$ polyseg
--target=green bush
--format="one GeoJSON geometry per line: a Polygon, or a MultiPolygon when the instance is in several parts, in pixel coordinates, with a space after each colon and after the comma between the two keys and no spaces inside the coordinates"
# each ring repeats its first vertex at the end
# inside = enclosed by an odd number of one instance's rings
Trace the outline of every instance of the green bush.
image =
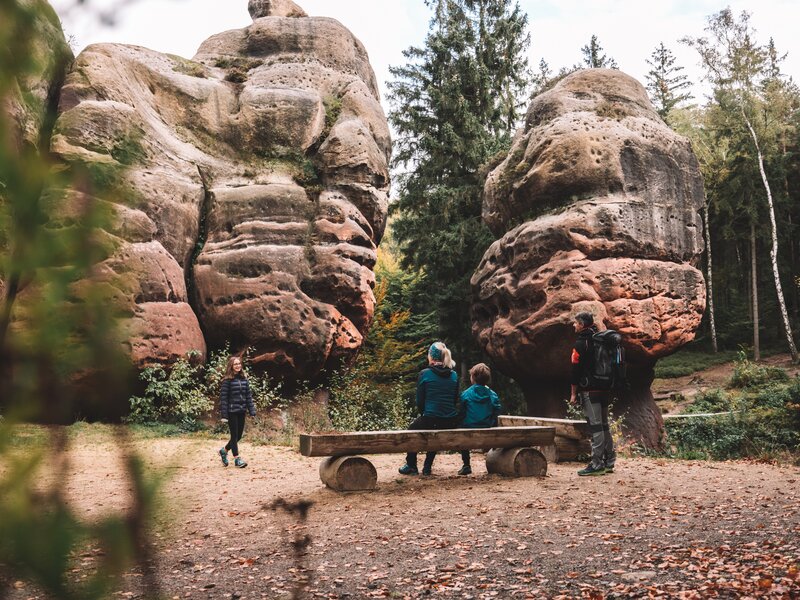
{"type": "MultiPolygon", "coordinates": [[[[668,445],[673,456],[681,458],[705,458],[719,460],[742,458],[771,458],[787,453],[797,455],[800,450],[800,381],[796,378],[790,382],[776,383],[774,374],[768,374],[765,379],[761,372],[753,376],[752,364],[743,366],[742,373],[748,373],[741,381],[749,381],[752,389],[754,379],[770,381],[760,389],[729,393],[716,389],[700,395],[690,411],[696,413],[730,411],[727,415],[669,420],[666,423],[668,445]]],[[[785,381],[789,377],[784,374],[780,379],[785,381]]]]}
{"type": "Polygon", "coordinates": [[[130,412],[127,421],[140,424],[161,422],[177,424],[184,430],[193,431],[200,427],[199,419],[211,410],[213,406],[201,378],[203,365],[193,365],[189,360],[195,357],[190,355],[189,359],[180,359],[168,370],[160,366],[146,367],[139,377],[147,384],[143,396],[135,396],[130,399],[130,412]]]}
{"type": "Polygon", "coordinates": [[[744,352],[740,352],[736,361],[734,371],[729,386],[735,388],[755,388],[773,382],[785,382],[789,380],[788,374],[782,369],[775,367],[762,365],[749,361],[744,352]]]}
{"type": "Polygon", "coordinates": [[[329,407],[329,416],[334,429],[342,431],[370,431],[400,429],[405,429],[413,416],[413,409],[411,399],[405,391],[405,384],[401,381],[386,385],[378,385],[359,376],[357,370],[347,373],[334,375],[331,381],[329,407]]]}

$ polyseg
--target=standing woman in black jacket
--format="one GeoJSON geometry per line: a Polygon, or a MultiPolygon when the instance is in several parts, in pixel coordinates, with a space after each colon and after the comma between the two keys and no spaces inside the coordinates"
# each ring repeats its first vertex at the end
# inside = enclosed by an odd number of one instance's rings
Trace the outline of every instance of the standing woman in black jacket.
{"type": "Polygon", "coordinates": [[[230,431],[230,441],[218,451],[223,464],[226,468],[229,464],[227,454],[228,450],[232,451],[235,467],[245,468],[247,464],[239,455],[238,443],[241,439],[244,431],[246,412],[255,418],[255,408],[251,388],[242,367],[242,363],[240,357],[231,357],[228,361],[225,375],[220,387],[220,406],[222,421],[228,423],[230,431]]]}

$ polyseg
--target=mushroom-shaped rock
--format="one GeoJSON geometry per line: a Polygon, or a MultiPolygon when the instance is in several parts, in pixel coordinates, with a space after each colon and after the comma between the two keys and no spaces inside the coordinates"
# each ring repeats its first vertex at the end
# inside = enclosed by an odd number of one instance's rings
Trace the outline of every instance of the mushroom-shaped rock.
{"type": "Polygon", "coordinates": [[[484,191],[484,219],[500,238],[489,248],[472,278],[474,298],[472,328],[477,340],[502,371],[515,378],[525,390],[529,413],[542,416],[563,416],[569,390],[570,348],[574,338],[571,319],[579,311],[591,311],[600,327],[622,332],[629,362],[630,391],[622,394],[615,407],[632,433],[649,446],[659,446],[663,423],[650,391],[654,363],[693,339],[705,307],[705,281],[695,265],[703,248],[698,213],[703,201],[703,181],[689,141],[670,130],[654,111],[641,84],[616,70],[592,69],[575,72],[548,91],[535,98],[505,160],[488,175],[484,191]]]}

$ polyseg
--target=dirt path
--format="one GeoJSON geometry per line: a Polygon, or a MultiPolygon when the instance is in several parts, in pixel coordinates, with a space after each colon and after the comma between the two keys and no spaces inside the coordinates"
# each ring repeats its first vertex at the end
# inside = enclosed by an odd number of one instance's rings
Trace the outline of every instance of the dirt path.
{"type": "MultiPolygon", "coordinates": [[[[438,456],[432,478],[404,478],[395,473],[403,458],[393,455],[375,456],[380,486],[376,492],[342,495],[326,489],[318,478],[318,459],[306,459],[289,448],[245,446],[248,469],[223,468],[215,454],[216,442],[193,439],[158,439],[138,442],[152,466],[168,473],[155,536],[157,574],[167,598],[288,598],[301,578],[309,577],[307,598],[429,597],[471,598],[626,597],[648,596],[696,598],[758,596],[800,599],[800,469],[748,463],[704,463],[637,458],[620,460],[616,474],[578,479],[575,464],[551,465],[546,479],[508,479],[486,474],[481,455],[474,456],[472,477],[458,477],[459,455],[438,456]],[[269,507],[277,499],[312,501],[306,525],[269,507]],[[295,560],[290,541],[307,533],[312,538],[305,555],[295,560]]],[[[72,452],[72,472],[67,488],[79,515],[90,518],[124,507],[128,500],[113,446],[76,443],[72,452]]],[[[135,572],[116,598],[142,597],[135,572]]],[[[35,591],[24,586],[11,593],[11,599],[37,598],[35,591]]],[[[86,549],[82,568],[90,568],[93,551],[86,549]]]]}

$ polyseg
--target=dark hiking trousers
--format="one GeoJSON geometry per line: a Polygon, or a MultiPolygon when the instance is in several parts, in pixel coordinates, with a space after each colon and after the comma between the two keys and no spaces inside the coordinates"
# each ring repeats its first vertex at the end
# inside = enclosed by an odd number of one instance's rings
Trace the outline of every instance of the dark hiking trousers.
{"type": "Polygon", "coordinates": [[[230,440],[225,447],[226,450],[231,450],[234,457],[239,456],[238,443],[241,439],[243,435],[245,424],[246,413],[242,412],[240,413],[230,413],[228,416],[228,421],[230,432],[230,440]]]}
{"type": "Polygon", "coordinates": [[[609,425],[608,412],[609,394],[605,392],[579,392],[579,398],[584,410],[590,430],[592,455],[591,462],[592,468],[613,467],[617,458],[609,425]]]}
{"type": "MultiPolygon", "coordinates": [[[[450,418],[442,418],[423,415],[414,420],[408,427],[409,430],[437,430],[457,428],[459,420],[458,416],[450,418]]],[[[425,470],[430,470],[436,456],[437,452],[427,452],[423,468],[425,470]]],[[[413,468],[417,468],[417,453],[411,452],[406,455],[406,464],[413,468]]]]}

